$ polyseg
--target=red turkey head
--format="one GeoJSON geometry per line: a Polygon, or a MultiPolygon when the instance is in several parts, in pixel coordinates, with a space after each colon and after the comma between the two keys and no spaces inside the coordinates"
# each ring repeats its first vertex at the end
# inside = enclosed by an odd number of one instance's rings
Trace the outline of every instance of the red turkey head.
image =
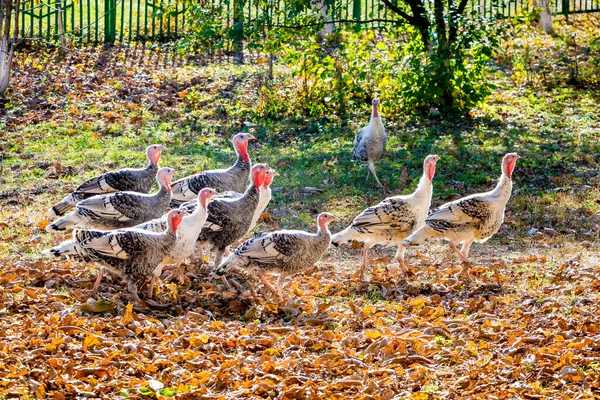
{"type": "Polygon", "coordinates": [[[217,191],[211,188],[204,188],[199,192],[198,196],[199,200],[199,204],[206,210],[209,202],[214,196],[218,195],[217,191]]]}
{"type": "Polygon", "coordinates": [[[319,214],[317,218],[317,222],[319,229],[323,230],[327,229],[328,226],[331,221],[335,219],[335,218],[332,214],[325,212],[319,214]]]}
{"type": "Polygon", "coordinates": [[[510,179],[511,177],[516,164],[516,161],[521,158],[517,153],[509,153],[504,156],[502,164],[502,172],[510,179]]]}
{"type": "Polygon", "coordinates": [[[177,209],[175,210],[171,210],[168,214],[167,219],[169,227],[170,230],[174,233],[176,232],[183,218],[186,213],[182,210],[177,209]]]}
{"type": "Polygon", "coordinates": [[[274,177],[279,175],[275,170],[271,169],[270,169],[266,172],[264,181],[262,185],[266,188],[270,186],[274,177]]]}
{"type": "Polygon", "coordinates": [[[171,191],[170,182],[175,173],[174,169],[165,167],[163,167],[158,170],[156,178],[160,186],[164,188],[169,192],[167,193],[171,193],[171,191]]]}
{"type": "Polygon", "coordinates": [[[253,166],[251,170],[251,177],[253,184],[256,188],[260,188],[261,186],[264,182],[266,173],[269,169],[268,165],[266,164],[258,164],[254,166],[253,166]]]}
{"type": "Polygon", "coordinates": [[[372,117],[376,118],[379,117],[378,106],[380,102],[381,101],[377,98],[376,98],[372,100],[372,106],[373,108],[372,113],[372,117]]]}
{"type": "Polygon", "coordinates": [[[235,150],[238,155],[245,161],[243,162],[249,162],[249,156],[247,150],[248,140],[256,138],[248,133],[238,133],[232,138],[232,142],[235,150]]]}
{"type": "Polygon", "coordinates": [[[436,164],[438,161],[440,157],[437,155],[430,155],[428,156],[427,156],[424,162],[424,172],[427,176],[430,181],[431,182],[432,182],[435,175],[436,164]]]}
{"type": "Polygon", "coordinates": [[[166,149],[166,147],[161,145],[155,144],[152,145],[148,147],[146,152],[147,158],[153,166],[158,167],[158,163],[160,159],[162,150],[166,149]]]}

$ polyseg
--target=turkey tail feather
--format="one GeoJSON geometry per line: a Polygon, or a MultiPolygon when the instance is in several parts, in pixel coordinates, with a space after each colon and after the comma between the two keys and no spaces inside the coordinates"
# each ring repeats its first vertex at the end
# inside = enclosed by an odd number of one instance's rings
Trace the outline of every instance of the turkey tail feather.
{"type": "Polygon", "coordinates": [[[360,235],[351,227],[349,227],[336,234],[332,235],[331,240],[331,244],[337,247],[352,240],[356,240],[360,241],[360,235]]]}
{"type": "Polygon", "coordinates": [[[428,239],[435,236],[435,231],[431,228],[429,226],[425,225],[413,233],[408,237],[402,241],[402,245],[406,247],[409,246],[417,246],[422,244],[428,239]]]}
{"type": "Polygon", "coordinates": [[[64,242],[57,246],[42,251],[42,254],[48,255],[52,255],[56,257],[59,257],[63,255],[76,255],[78,254],[76,250],[77,242],[73,240],[69,240],[64,242]]]}
{"type": "Polygon", "coordinates": [[[76,217],[75,213],[71,213],[47,226],[45,229],[48,232],[52,232],[65,230],[73,227],[79,222],[77,217],[76,217]]]}
{"type": "Polygon", "coordinates": [[[77,201],[73,195],[74,194],[70,194],[61,201],[52,207],[48,211],[48,217],[56,217],[64,215],[67,211],[74,207],[77,203],[77,201]]]}
{"type": "Polygon", "coordinates": [[[213,274],[215,274],[219,276],[223,276],[227,271],[239,265],[239,261],[238,258],[235,253],[233,253],[226,258],[221,264],[214,269],[213,274]]]}

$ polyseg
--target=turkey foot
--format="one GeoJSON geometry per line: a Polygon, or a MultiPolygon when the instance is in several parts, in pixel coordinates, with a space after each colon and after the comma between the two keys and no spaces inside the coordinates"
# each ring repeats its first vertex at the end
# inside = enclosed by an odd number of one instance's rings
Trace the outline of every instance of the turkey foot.
{"type": "Polygon", "coordinates": [[[174,275],[178,278],[180,284],[183,284],[185,281],[185,277],[182,270],[181,263],[181,262],[176,265],[170,265],[163,268],[163,271],[172,271],[174,275]]]}

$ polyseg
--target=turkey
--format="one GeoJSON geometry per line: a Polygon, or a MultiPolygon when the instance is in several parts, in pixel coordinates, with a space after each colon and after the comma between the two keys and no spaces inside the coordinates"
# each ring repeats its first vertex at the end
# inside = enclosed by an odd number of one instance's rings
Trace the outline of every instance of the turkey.
{"type": "Polygon", "coordinates": [[[374,163],[382,158],[386,150],[387,136],[380,116],[378,110],[379,99],[373,99],[372,103],[373,109],[369,125],[361,129],[355,138],[354,143],[353,161],[361,161],[368,164],[367,181],[370,173],[373,175],[379,187],[383,187],[377,176],[374,163]]]}
{"type": "Polygon", "coordinates": [[[449,246],[465,264],[462,272],[469,280],[468,265],[468,255],[471,244],[475,241],[483,243],[498,231],[504,219],[504,211],[512,190],[512,175],[516,162],[521,157],[514,153],[507,153],[502,160],[502,173],[498,183],[492,191],[472,195],[443,205],[437,210],[431,213],[425,220],[425,225],[412,234],[402,242],[403,246],[418,246],[430,238],[444,238],[449,240],[449,246]],[[456,247],[460,242],[464,243],[460,251],[456,247]]]}
{"type": "Polygon", "coordinates": [[[177,207],[183,203],[195,199],[202,188],[209,187],[214,189],[219,192],[233,191],[238,192],[244,192],[248,182],[251,163],[247,150],[248,140],[255,138],[249,133],[238,133],[231,140],[238,157],[236,163],[228,169],[223,169],[206,171],[180,179],[172,183],[173,198],[171,203],[171,207],[177,207]]]}
{"type": "Polygon", "coordinates": [[[45,228],[49,232],[70,229],[76,226],[81,228],[110,229],[117,229],[131,227],[150,220],[160,217],[167,208],[171,197],[171,190],[169,183],[175,172],[170,168],[160,168],[156,174],[156,179],[159,184],[160,190],[153,194],[145,194],[134,192],[121,192],[99,196],[95,196],[78,203],[75,210],[45,228]]]}
{"type": "Polygon", "coordinates": [[[331,234],[328,225],[335,217],[328,213],[321,213],[317,218],[318,232],[314,233],[294,230],[284,230],[263,234],[248,240],[236,249],[213,273],[222,276],[230,269],[236,267],[246,268],[251,267],[256,267],[261,281],[283,301],[283,296],[282,292],[284,280],[287,276],[304,271],[313,266],[322,256],[330,244],[331,234]],[[277,274],[279,277],[275,287],[265,278],[264,273],[277,274]]]}
{"type": "MultiPolygon", "coordinates": [[[[198,236],[207,218],[207,207],[210,201],[217,193],[213,188],[203,188],[198,195],[198,203],[202,207],[196,207],[191,214],[184,216],[177,231],[177,240],[175,245],[169,255],[168,263],[176,263],[175,269],[181,283],[184,279],[180,266],[183,260],[190,256],[194,251],[198,236]]],[[[165,215],[161,218],[157,219],[136,226],[136,228],[158,232],[164,232],[167,228],[167,219],[165,215]]]]}
{"type": "Polygon", "coordinates": [[[151,277],[149,289],[149,297],[152,296],[153,287],[156,277],[160,276],[163,267],[176,242],[176,233],[185,213],[183,210],[171,210],[167,216],[168,227],[165,232],[158,233],[132,228],[110,231],[86,230],[74,230],[72,240],[66,241],[55,247],[44,251],[45,254],[51,254],[57,257],[62,256],[75,256],[84,260],[97,262],[102,265],[95,283],[90,295],[95,297],[105,268],[111,272],[126,279],[128,283],[128,288],[135,300],[139,301],[135,281],[142,278],[151,277]]]}
{"type": "Polygon", "coordinates": [[[396,258],[401,268],[405,270],[404,259],[405,248],[401,244],[404,239],[424,224],[431,202],[433,188],[432,183],[435,173],[436,166],[439,156],[435,155],[428,155],[424,161],[423,168],[423,174],[416,189],[412,194],[389,197],[374,206],[368,208],[358,215],[347,228],[332,236],[332,244],[336,246],[353,240],[363,242],[364,246],[363,255],[363,263],[358,275],[362,278],[367,267],[368,251],[373,245],[397,246],[396,258]]]}
{"type": "Polygon", "coordinates": [[[266,173],[269,168],[266,164],[258,164],[253,166],[251,172],[252,182],[242,197],[236,198],[227,198],[213,199],[208,207],[208,216],[203,228],[198,237],[199,247],[203,248],[206,243],[211,244],[217,252],[215,259],[215,267],[220,264],[223,254],[226,248],[235,241],[242,237],[249,229],[254,214],[259,202],[259,193],[258,189],[263,183],[266,173]]]}
{"type": "Polygon", "coordinates": [[[61,201],[48,210],[48,214],[51,218],[63,215],[81,201],[92,196],[115,192],[126,191],[132,191],[142,193],[148,193],[154,183],[162,150],[166,149],[164,146],[155,144],[148,147],[146,151],[146,155],[149,162],[148,167],[141,169],[123,169],[111,172],[89,179],[83,183],[61,201]]]}
{"type": "MultiPolygon", "coordinates": [[[[259,219],[271,200],[272,194],[270,186],[274,177],[279,175],[274,169],[270,169],[266,172],[263,184],[259,189],[259,202],[253,217],[249,228],[247,234],[254,229],[259,219]]],[[[243,193],[233,192],[226,192],[217,198],[239,198],[243,196],[243,193]]],[[[185,208],[188,212],[192,212],[197,205],[197,200],[192,203],[185,203],[181,207],[185,208]]]]}

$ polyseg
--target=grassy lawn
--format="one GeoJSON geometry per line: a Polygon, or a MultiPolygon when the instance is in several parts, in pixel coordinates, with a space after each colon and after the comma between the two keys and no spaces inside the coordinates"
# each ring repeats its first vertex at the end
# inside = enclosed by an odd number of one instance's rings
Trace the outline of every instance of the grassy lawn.
{"type": "MultiPolygon", "coordinates": [[[[385,98],[381,110],[389,137],[388,154],[377,166],[384,190],[365,180],[366,167],[350,161],[355,131],[369,122],[369,104],[343,118],[333,115],[316,120],[290,115],[264,117],[261,90],[266,65],[189,64],[154,53],[113,51],[94,54],[69,54],[64,61],[47,64],[55,55],[38,52],[21,55],[0,127],[0,398],[146,397],[161,398],[306,398],[419,399],[466,398],[591,399],[600,397],[600,279],[600,89],[562,84],[544,85],[540,72],[524,78],[502,65],[490,76],[498,87],[490,98],[466,118],[428,118],[386,114],[385,98]],[[208,267],[182,286],[166,277],[158,287],[157,306],[130,305],[123,282],[108,278],[99,287],[103,302],[89,302],[86,294],[95,279],[95,266],[71,260],[49,260],[39,253],[69,236],[43,232],[46,210],[84,179],[115,168],[145,165],[143,150],[150,142],[167,145],[161,164],[175,168],[178,178],[208,168],[227,167],[236,159],[228,139],[239,130],[251,130],[258,139],[249,146],[253,162],[266,162],[278,171],[269,212],[272,221],[258,225],[257,232],[282,228],[315,229],[315,214],[326,210],[338,216],[331,230],[341,230],[359,211],[391,194],[412,192],[418,181],[426,154],[441,155],[434,183],[434,206],[458,197],[493,187],[499,175],[502,154],[516,150],[523,158],[516,164],[513,193],[501,231],[485,244],[472,247],[476,283],[464,283],[453,276],[462,268],[444,243],[434,242],[406,254],[416,277],[406,280],[391,263],[394,249],[375,249],[371,255],[377,270],[367,282],[348,277],[360,263],[360,248],[331,249],[312,272],[296,278],[288,290],[293,300],[280,305],[259,285],[257,298],[225,291],[220,282],[208,280],[208,267]]],[[[555,47],[559,41],[531,31],[524,36],[541,49],[555,47]]]]}

